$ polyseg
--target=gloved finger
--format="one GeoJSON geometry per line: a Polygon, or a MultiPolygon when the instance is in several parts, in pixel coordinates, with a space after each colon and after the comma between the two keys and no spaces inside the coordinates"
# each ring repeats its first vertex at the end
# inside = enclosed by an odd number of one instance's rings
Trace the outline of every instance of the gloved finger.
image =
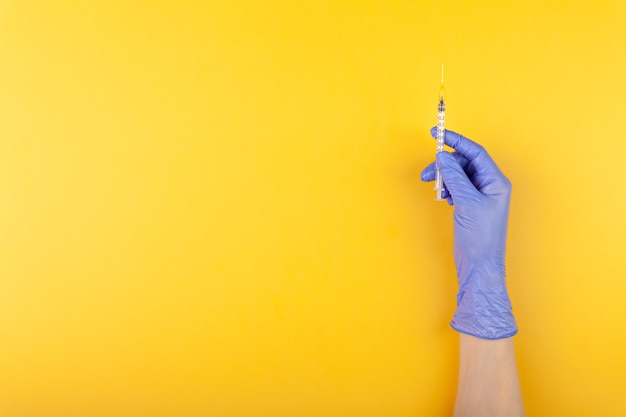
{"type": "MultiPolygon", "coordinates": [[[[492,166],[497,169],[496,165],[487,152],[484,147],[458,133],[446,129],[444,139],[444,143],[452,148],[471,162],[477,159],[481,158],[483,163],[492,166]]],[[[434,127],[431,130],[431,135],[436,138],[438,128],[434,127]]]]}
{"type": "MultiPolygon", "coordinates": [[[[435,162],[433,162],[424,169],[420,175],[420,179],[425,182],[435,181],[436,172],[435,169],[435,162]]],[[[460,165],[466,170],[471,169],[469,166],[469,161],[463,156],[456,152],[451,154],[458,160],[460,165]]]]}
{"type": "Polygon", "coordinates": [[[454,205],[453,201],[451,196],[448,196],[447,199],[448,206],[449,205],[451,206],[454,205]]]}
{"type": "MultiPolygon", "coordinates": [[[[492,195],[499,194],[506,191],[509,187],[509,181],[503,174],[487,152],[484,147],[453,131],[445,130],[445,143],[449,146],[453,147],[458,153],[467,159],[467,163],[462,166],[478,190],[487,195],[492,195]]],[[[432,128],[430,133],[436,138],[436,128],[432,128]]]]}
{"type": "Polygon", "coordinates": [[[457,159],[450,152],[442,152],[437,155],[437,161],[443,181],[451,197],[460,201],[464,198],[476,198],[479,192],[470,180],[457,159]]]}
{"type": "Polygon", "coordinates": [[[428,182],[436,180],[435,179],[436,174],[435,169],[435,162],[432,162],[422,171],[420,175],[420,179],[425,182],[428,182]]]}

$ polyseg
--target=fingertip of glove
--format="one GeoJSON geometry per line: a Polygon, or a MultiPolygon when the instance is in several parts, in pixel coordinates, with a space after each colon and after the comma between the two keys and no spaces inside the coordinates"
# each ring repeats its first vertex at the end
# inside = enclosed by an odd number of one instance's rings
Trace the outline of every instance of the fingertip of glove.
{"type": "Polygon", "coordinates": [[[447,162],[454,158],[453,157],[449,152],[445,151],[444,151],[436,154],[436,158],[438,162],[447,162]]]}
{"type": "Polygon", "coordinates": [[[430,133],[433,138],[436,138],[437,136],[437,127],[435,126],[430,129],[430,133]]]}

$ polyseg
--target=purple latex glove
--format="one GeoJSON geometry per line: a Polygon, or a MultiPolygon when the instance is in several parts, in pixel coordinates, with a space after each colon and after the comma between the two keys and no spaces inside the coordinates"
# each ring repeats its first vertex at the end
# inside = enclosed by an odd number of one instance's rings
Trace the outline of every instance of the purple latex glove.
{"type": "MultiPolygon", "coordinates": [[[[499,339],[513,336],[518,332],[505,282],[505,254],[511,183],[502,173],[483,147],[457,133],[445,130],[445,144],[455,149],[455,153],[443,152],[437,154],[437,161],[446,189],[444,194],[449,204],[454,205],[454,255],[459,285],[456,311],[450,325],[457,331],[485,339],[499,339]]],[[[421,174],[422,181],[435,181],[435,166],[432,162],[421,174]]],[[[432,128],[431,135],[436,138],[436,128],[432,128]]]]}

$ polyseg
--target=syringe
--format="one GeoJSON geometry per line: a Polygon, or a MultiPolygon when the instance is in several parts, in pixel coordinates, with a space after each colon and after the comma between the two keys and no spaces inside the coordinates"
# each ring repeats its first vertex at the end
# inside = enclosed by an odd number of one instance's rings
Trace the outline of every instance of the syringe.
{"type": "MultiPolygon", "coordinates": [[[[444,149],[445,120],[444,84],[444,67],[442,63],[442,69],[440,91],[440,97],[438,107],[437,141],[436,153],[441,153],[444,149]]],[[[434,190],[436,191],[436,196],[435,200],[438,201],[443,200],[442,196],[444,190],[442,178],[437,164],[435,164],[435,168],[436,174],[434,190]]]]}

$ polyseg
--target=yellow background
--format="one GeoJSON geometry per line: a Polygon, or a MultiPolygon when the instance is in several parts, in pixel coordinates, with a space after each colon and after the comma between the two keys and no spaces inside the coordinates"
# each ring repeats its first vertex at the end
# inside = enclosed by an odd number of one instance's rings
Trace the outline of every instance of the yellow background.
{"type": "Polygon", "coordinates": [[[451,252],[451,207],[434,201],[432,186],[419,182],[419,171],[434,158],[434,143],[427,131],[435,123],[440,64],[446,63],[447,126],[483,143],[514,184],[507,256],[509,288],[520,330],[515,343],[528,416],[626,416],[626,162],[626,1],[603,1],[581,7],[570,1],[272,1],[224,2],[86,1],[4,1],[0,3],[0,416],[442,416],[451,414],[456,387],[458,336],[447,324],[455,308],[456,277],[451,252]]]}

